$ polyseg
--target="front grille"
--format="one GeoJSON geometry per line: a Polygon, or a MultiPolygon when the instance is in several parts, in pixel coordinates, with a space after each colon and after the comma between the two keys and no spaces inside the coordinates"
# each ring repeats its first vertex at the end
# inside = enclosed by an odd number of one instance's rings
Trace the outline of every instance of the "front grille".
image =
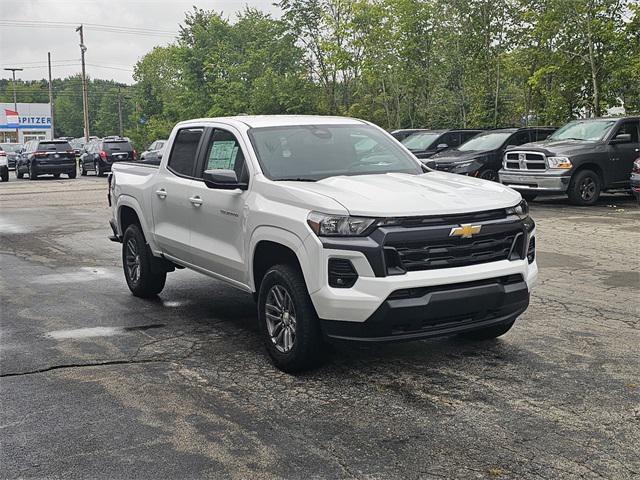
{"type": "Polygon", "coordinates": [[[533,170],[535,171],[546,170],[546,162],[544,153],[530,152],[510,151],[505,153],[504,164],[505,169],[512,170],[533,170]]]}
{"type": "Polygon", "coordinates": [[[508,260],[524,259],[526,254],[527,238],[523,223],[505,218],[505,211],[492,211],[463,215],[455,215],[450,217],[405,219],[397,226],[384,229],[383,251],[387,275],[398,275],[406,272],[458,267],[508,260]],[[481,226],[481,230],[470,238],[452,235],[452,230],[461,225],[481,226]]]}

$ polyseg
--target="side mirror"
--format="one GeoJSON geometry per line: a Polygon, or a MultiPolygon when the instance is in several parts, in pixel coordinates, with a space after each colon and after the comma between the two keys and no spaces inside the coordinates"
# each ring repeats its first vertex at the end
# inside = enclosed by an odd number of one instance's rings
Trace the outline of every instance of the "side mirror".
{"type": "Polygon", "coordinates": [[[437,149],[439,150],[448,148],[449,147],[448,144],[444,143],[440,143],[442,144],[438,144],[436,148],[437,149]]]}
{"type": "Polygon", "coordinates": [[[203,180],[207,187],[213,189],[235,190],[236,189],[246,190],[248,186],[246,183],[238,181],[235,171],[231,170],[214,169],[212,170],[206,170],[203,175],[203,180]]]}
{"type": "Polygon", "coordinates": [[[157,157],[158,159],[162,159],[163,155],[162,152],[158,152],[157,157]]]}
{"type": "Polygon", "coordinates": [[[621,134],[619,134],[610,141],[611,144],[615,144],[630,143],[631,141],[631,134],[625,133],[621,134]]]}

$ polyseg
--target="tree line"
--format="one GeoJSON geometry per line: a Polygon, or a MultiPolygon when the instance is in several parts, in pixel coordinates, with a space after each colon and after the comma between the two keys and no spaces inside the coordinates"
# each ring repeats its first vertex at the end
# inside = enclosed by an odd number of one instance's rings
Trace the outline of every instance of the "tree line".
{"type": "MultiPolygon", "coordinates": [[[[523,125],[560,125],[573,118],[604,115],[614,107],[624,107],[627,113],[640,113],[640,5],[634,0],[282,0],[277,3],[283,13],[278,19],[249,7],[229,18],[221,13],[196,8],[186,13],[175,42],[152,49],[135,65],[134,86],[127,88],[127,132],[140,146],[167,135],[175,122],[188,118],[241,114],[335,114],[365,118],[385,128],[420,127],[493,127],[523,125]]],[[[114,85],[103,84],[94,94],[96,131],[113,127],[114,85]],[[112,96],[99,95],[99,89],[112,96]]],[[[81,131],[81,120],[69,129],[81,131]]],[[[60,134],[68,132],[64,123],[60,124],[60,134]]],[[[0,96],[7,97],[0,82],[0,96]]]]}

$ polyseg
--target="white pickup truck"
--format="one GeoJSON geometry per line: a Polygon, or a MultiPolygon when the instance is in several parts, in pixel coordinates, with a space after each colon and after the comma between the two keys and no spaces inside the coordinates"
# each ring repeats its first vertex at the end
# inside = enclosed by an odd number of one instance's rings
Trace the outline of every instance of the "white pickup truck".
{"type": "Polygon", "coordinates": [[[313,116],[242,116],[189,120],[174,126],[159,166],[130,163],[115,163],[109,181],[109,201],[112,208],[112,240],[123,242],[122,255],[125,278],[134,296],[156,296],[164,287],[167,272],[184,266],[255,294],[260,334],[275,365],[286,372],[300,371],[319,364],[326,340],[354,340],[366,342],[402,341],[458,333],[474,339],[494,338],[507,332],[528,306],[531,287],[536,280],[535,225],[519,193],[495,182],[429,170],[387,132],[367,122],[352,118],[313,116]]]}

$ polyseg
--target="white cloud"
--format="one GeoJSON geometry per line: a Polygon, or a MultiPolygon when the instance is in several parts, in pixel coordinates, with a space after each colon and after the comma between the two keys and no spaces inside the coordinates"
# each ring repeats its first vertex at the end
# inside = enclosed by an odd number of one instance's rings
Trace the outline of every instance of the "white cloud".
{"type": "MultiPolygon", "coordinates": [[[[170,43],[171,37],[149,35],[141,29],[177,32],[186,12],[195,4],[200,9],[221,11],[228,17],[233,18],[234,14],[248,5],[277,16],[280,10],[273,6],[273,0],[248,0],[242,1],[224,0],[5,0],[0,0],[0,60],[2,68],[11,67],[25,68],[16,76],[28,80],[47,78],[47,52],[51,52],[53,64],[52,72],[55,78],[64,77],[80,72],[80,60],[79,38],[73,25],[58,25],[54,28],[42,26],[42,22],[61,22],[95,24],[123,27],[130,30],[132,34],[99,31],[89,25],[85,26],[85,34],[87,73],[94,78],[111,79],[126,83],[132,83],[132,70],[136,61],[155,46],[170,43]],[[25,22],[24,26],[7,25],[10,21],[25,22]]],[[[1,78],[10,78],[10,72],[0,71],[1,78]]]]}

